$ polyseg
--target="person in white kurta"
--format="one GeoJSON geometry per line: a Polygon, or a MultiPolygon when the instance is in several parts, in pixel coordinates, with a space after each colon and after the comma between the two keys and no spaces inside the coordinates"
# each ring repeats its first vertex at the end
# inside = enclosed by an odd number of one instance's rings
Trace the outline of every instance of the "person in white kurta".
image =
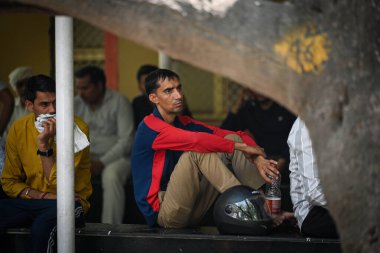
{"type": "Polygon", "coordinates": [[[74,101],[75,114],[79,116],[88,124],[90,131],[91,170],[94,175],[101,174],[103,192],[102,223],[121,224],[124,216],[125,198],[124,184],[130,175],[130,151],[132,142],[134,127],[133,112],[130,104],[127,98],[116,92],[106,88],[105,83],[105,76],[103,70],[94,66],[88,66],[76,72],[75,81],[78,94],[74,101]]]}
{"type": "MultiPolygon", "coordinates": [[[[2,171],[4,163],[5,157],[5,135],[3,138],[3,134],[9,121],[12,114],[13,109],[14,105],[14,99],[8,88],[8,86],[4,83],[0,81],[0,178],[1,180],[2,171]]],[[[1,195],[2,190],[1,188],[0,190],[0,197],[1,195]]]]}
{"type": "Polygon", "coordinates": [[[9,121],[8,126],[4,134],[5,135],[7,134],[10,127],[13,122],[18,119],[30,113],[25,107],[25,88],[27,84],[28,79],[35,74],[31,67],[25,66],[19,66],[10,72],[9,77],[9,83],[13,91],[15,97],[14,110],[10,120],[9,121]]]}
{"type": "Polygon", "coordinates": [[[317,163],[308,129],[303,121],[298,117],[293,125],[288,138],[288,142],[290,154],[290,162],[289,166],[290,174],[290,190],[291,198],[293,203],[294,215],[297,220],[299,228],[304,236],[310,237],[339,238],[336,228],[335,223],[328,210],[328,205],[321,185],[317,163]]]}

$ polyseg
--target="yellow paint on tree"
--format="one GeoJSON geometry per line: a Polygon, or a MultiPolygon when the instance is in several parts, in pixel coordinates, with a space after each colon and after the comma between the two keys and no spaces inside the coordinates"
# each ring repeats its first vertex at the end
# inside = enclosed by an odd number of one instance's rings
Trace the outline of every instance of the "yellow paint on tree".
{"type": "Polygon", "coordinates": [[[319,33],[317,29],[314,25],[306,25],[301,27],[297,28],[285,35],[283,39],[274,45],[274,51],[285,59],[287,65],[298,73],[300,74],[306,72],[315,72],[319,70],[324,62],[328,60],[329,56],[329,40],[326,33],[319,33]]]}

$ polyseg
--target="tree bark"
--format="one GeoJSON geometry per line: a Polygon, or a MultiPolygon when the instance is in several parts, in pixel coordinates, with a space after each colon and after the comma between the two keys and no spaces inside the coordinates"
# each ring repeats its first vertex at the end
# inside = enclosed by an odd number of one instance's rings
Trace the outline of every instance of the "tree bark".
{"type": "Polygon", "coordinates": [[[163,51],[172,57],[224,76],[257,90],[283,104],[304,119],[311,133],[319,167],[322,184],[333,216],[338,226],[344,252],[377,252],[380,247],[380,167],[378,163],[380,156],[380,87],[379,83],[380,59],[380,0],[363,1],[355,0],[252,1],[238,0],[213,1],[191,0],[110,0],[106,1],[74,0],[24,0],[10,1],[1,1],[34,5],[84,20],[96,26],[154,49],[163,51]]]}

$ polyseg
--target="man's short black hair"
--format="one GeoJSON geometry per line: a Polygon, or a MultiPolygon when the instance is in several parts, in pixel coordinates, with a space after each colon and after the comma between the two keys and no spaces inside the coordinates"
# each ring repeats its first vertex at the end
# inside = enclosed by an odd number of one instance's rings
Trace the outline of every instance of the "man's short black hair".
{"type": "Polygon", "coordinates": [[[142,65],[138,70],[136,77],[138,82],[140,81],[140,79],[143,75],[147,75],[154,71],[158,69],[158,67],[154,65],[153,65],[145,64],[147,65],[142,65]]]}
{"type": "Polygon", "coordinates": [[[147,94],[148,95],[155,92],[159,86],[159,82],[164,80],[166,79],[171,80],[176,79],[180,81],[180,79],[178,75],[174,72],[170,70],[166,69],[159,69],[155,71],[150,73],[147,77],[145,84],[146,95],[147,94]]]}
{"type": "Polygon", "coordinates": [[[42,92],[49,92],[56,93],[55,80],[45,75],[36,75],[29,78],[25,89],[25,98],[33,103],[36,97],[37,91],[42,92]]]}
{"type": "Polygon", "coordinates": [[[103,69],[93,65],[89,65],[82,68],[75,72],[75,77],[78,78],[84,78],[88,76],[90,77],[90,82],[94,84],[96,84],[99,82],[101,83],[103,87],[105,87],[106,81],[105,73],[104,73],[103,69]]]}

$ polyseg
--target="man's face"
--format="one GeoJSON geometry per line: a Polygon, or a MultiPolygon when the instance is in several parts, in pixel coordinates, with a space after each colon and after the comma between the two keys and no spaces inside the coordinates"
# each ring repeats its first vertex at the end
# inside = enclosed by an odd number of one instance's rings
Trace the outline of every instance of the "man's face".
{"type": "Polygon", "coordinates": [[[183,97],[182,86],[178,79],[170,79],[172,80],[166,79],[159,81],[159,87],[155,93],[151,93],[149,96],[150,101],[156,105],[160,112],[163,117],[166,116],[162,114],[171,115],[179,115],[182,111],[184,106],[183,101],[183,97]]]}
{"type": "Polygon", "coordinates": [[[75,81],[77,92],[79,96],[83,99],[85,103],[90,104],[97,104],[102,98],[103,92],[103,88],[101,83],[92,83],[91,80],[90,76],[86,76],[82,78],[76,78],[75,81]]]}
{"type": "Polygon", "coordinates": [[[26,108],[30,111],[34,113],[36,117],[40,115],[41,114],[55,114],[56,110],[56,96],[54,92],[43,92],[37,91],[35,100],[33,102],[28,100],[26,100],[26,108]]]}

